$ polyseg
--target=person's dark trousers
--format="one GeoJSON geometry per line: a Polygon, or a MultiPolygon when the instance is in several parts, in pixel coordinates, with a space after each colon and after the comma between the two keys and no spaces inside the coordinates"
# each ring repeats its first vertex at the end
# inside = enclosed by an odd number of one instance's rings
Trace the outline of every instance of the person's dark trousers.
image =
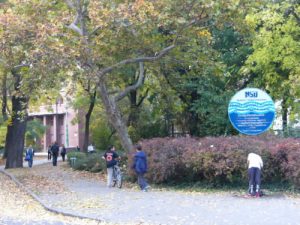
{"type": "Polygon", "coordinates": [[[255,167],[252,167],[248,169],[249,181],[249,190],[251,194],[259,191],[260,186],[261,182],[261,173],[260,169],[255,167]]]}
{"type": "Polygon", "coordinates": [[[53,155],[53,166],[57,166],[57,155],[53,155]]]}
{"type": "Polygon", "coordinates": [[[143,190],[148,186],[148,185],[144,177],[144,173],[139,173],[137,174],[138,178],[138,183],[142,191],[143,190]]]}
{"type": "Polygon", "coordinates": [[[48,160],[51,160],[51,154],[52,153],[48,152],[48,160]]]}
{"type": "Polygon", "coordinates": [[[28,160],[28,167],[31,168],[33,164],[33,160],[31,159],[32,160],[28,160]]]}
{"type": "Polygon", "coordinates": [[[65,154],[61,154],[63,162],[64,160],[65,162],[65,154]]]}

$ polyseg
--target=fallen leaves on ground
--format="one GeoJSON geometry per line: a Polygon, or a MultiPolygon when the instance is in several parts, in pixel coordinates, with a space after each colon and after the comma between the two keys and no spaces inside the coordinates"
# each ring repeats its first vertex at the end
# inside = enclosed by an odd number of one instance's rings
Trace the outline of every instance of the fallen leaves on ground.
{"type": "Polygon", "coordinates": [[[84,224],[89,225],[99,225],[110,224],[108,223],[101,223],[96,221],[85,219],[81,219],[60,215],[62,214],[57,214],[46,211],[42,206],[23,191],[17,187],[15,183],[6,176],[0,173],[0,218],[2,217],[11,218],[23,221],[24,223],[28,221],[49,221],[47,222],[56,221],[61,221],[68,224],[80,225],[84,224]]]}
{"type": "Polygon", "coordinates": [[[55,176],[49,176],[49,174],[45,173],[46,174],[40,172],[37,166],[36,168],[26,168],[10,169],[9,172],[13,174],[19,181],[29,189],[37,194],[42,193],[58,194],[59,193],[67,193],[68,189],[66,188],[61,180],[55,178],[55,176]]]}
{"type": "MultiPolygon", "coordinates": [[[[0,159],[0,166],[5,165],[6,160],[1,158],[0,159]]],[[[1,155],[0,157],[2,157],[1,155]]]]}

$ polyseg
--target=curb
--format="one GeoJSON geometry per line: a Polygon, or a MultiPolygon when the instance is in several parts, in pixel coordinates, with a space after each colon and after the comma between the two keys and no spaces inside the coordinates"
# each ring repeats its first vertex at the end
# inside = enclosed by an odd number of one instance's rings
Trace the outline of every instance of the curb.
{"type": "Polygon", "coordinates": [[[4,169],[0,168],[0,172],[7,176],[13,181],[17,184],[16,185],[28,194],[41,205],[46,210],[54,213],[77,218],[82,219],[86,219],[93,220],[99,222],[103,222],[105,221],[95,218],[93,218],[76,214],[64,212],[50,207],[48,206],[44,203],[42,201],[39,197],[30,190],[27,188],[19,181],[12,175],[6,171],[4,169]]]}

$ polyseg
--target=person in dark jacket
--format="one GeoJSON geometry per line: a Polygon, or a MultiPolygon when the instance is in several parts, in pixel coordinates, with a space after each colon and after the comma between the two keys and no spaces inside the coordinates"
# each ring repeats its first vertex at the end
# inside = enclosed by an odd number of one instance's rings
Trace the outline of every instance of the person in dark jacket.
{"type": "Polygon", "coordinates": [[[26,151],[26,156],[28,163],[28,167],[31,168],[33,164],[33,161],[34,151],[31,145],[30,145],[26,151]]]}
{"type": "Polygon", "coordinates": [[[51,149],[52,154],[53,158],[53,166],[57,166],[57,159],[59,152],[59,147],[56,141],[52,146],[51,149]]]}
{"type": "Polygon", "coordinates": [[[62,160],[65,161],[66,149],[63,143],[61,146],[61,152],[60,153],[62,157],[62,160]]]}
{"type": "Polygon", "coordinates": [[[134,162],[132,167],[135,171],[137,175],[138,179],[138,183],[142,191],[147,191],[149,188],[149,186],[146,181],[144,177],[144,175],[147,171],[147,159],[146,155],[144,151],[142,151],[142,147],[141,145],[137,145],[136,148],[136,152],[134,156],[134,162]]]}
{"type": "Polygon", "coordinates": [[[107,187],[112,187],[113,177],[113,168],[117,163],[117,162],[120,158],[118,154],[116,153],[115,148],[112,144],[104,154],[102,157],[104,160],[105,158],[107,169],[107,187]]]}
{"type": "Polygon", "coordinates": [[[52,156],[51,147],[53,146],[49,145],[48,148],[48,160],[51,160],[52,156]]]}

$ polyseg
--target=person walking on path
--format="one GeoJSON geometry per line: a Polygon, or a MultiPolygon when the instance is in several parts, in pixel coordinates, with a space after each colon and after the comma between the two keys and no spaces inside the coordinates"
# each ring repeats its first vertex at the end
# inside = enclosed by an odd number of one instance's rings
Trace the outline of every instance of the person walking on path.
{"type": "Polygon", "coordinates": [[[247,158],[248,166],[249,185],[249,194],[252,196],[260,197],[261,174],[261,170],[263,167],[263,162],[261,157],[257,154],[253,153],[249,153],[247,158]]]}
{"type": "Polygon", "coordinates": [[[65,161],[66,149],[64,145],[64,144],[61,145],[61,149],[60,153],[62,157],[62,160],[65,161]]]}
{"type": "Polygon", "coordinates": [[[53,156],[53,160],[52,163],[53,161],[53,166],[57,166],[57,160],[59,152],[59,147],[57,143],[58,142],[54,142],[54,143],[51,148],[52,156],[53,156]]]}
{"type": "Polygon", "coordinates": [[[115,148],[112,144],[104,154],[102,158],[105,159],[107,168],[107,187],[112,187],[113,175],[113,168],[117,163],[117,159],[118,161],[120,157],[118,155],[115,151],[115,148]]]}
{"type": "Polygon", "coordinates": [[[48,147],[48,160],[51,160],[52,157],[51,146],[50,144],[48,147]]]}
{"type": "Polygon", "coordinates": [[[136,148],[136,152],[134,156],[134,160],[132,168],[134,169],[137,175],[138,180],[138,184],[140,187],[142,191],[147,191],[149,188],[149,186],[146,181],[144,177],[144,176],[147,171],[147,159],[146,155],[144,151],[142,151],[142,147],[141,145],[137,145],[136,148]]]}
{"type": "Polygon", "coordinates": [[[33,161],[34,151],[32,147],[32,145],[30,145],[27,149],[26,151],[25,160],[28,161],[28,167],[31,168],[33,164],[33,161]]]}

